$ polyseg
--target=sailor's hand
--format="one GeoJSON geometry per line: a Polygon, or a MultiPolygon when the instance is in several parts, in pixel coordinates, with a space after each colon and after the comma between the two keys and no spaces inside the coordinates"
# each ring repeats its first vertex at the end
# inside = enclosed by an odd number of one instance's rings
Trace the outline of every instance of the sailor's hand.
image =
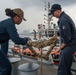
{"type": "Polygon", "coordinates": [[[56,50],[55,53],[60,52],[61,48],[60,48],[56,50]]]}
{"type": "Polygon", "coordinates": [[[28,39],[29,42],[31,40],[32,42],[31,38],[27,37],[28,39]]]}
{"type": "Polygon", "coordinates": [[[25,45],[27,46],[31,46],[32,42],[32,40],[28,40],[27,44],[25,45]]]}
{"type": "Polygon", "coordinates": [[[32,39],[28,37],[24,37],[28,39],[28,41],[32,39]]]}
{"type": "Polygon", "coordinates": [[[32,43],[32,40],[29,40],[28,43],[32,43]]]}
{"type": "Polygon", "coordinates": [[[57,38],[58,36],[59,35],[55,34],[54,33],[53,38],[57,38]]]}

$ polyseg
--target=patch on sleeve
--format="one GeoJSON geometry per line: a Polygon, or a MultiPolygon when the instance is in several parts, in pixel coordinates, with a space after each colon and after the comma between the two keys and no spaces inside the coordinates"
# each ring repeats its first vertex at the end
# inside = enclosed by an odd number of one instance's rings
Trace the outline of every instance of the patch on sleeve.
{"type": "Polygon", "coordinates": [[[65,25],[64,27],[63,25],[62,29],[66,29],[65,25]]]}

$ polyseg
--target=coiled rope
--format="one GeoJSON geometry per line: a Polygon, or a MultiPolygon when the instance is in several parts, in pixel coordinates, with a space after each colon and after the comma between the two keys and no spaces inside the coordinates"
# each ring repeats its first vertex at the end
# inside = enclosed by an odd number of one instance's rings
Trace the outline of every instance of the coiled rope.
{"type": "Polygon", "coordinates": [[[34,56],[36,56],[41,57],[42,56],[42,58],[43,58],[47,60],[49,59],[49,55],[50,53],[56,45],[58,39],[56,38],[51,38],[51,39],[38,42],[33,42],[29,43],[31,42],[27,43],[27,45],[28,47],[33,54],[34,52],[34,56]],[[35,47],[39,49],[41,48],[41,49],[47,46],[51,46],[50,47],[47,53],[45,54],[41,55],[37,54],[35,50],[32,48],[35,47]]]}

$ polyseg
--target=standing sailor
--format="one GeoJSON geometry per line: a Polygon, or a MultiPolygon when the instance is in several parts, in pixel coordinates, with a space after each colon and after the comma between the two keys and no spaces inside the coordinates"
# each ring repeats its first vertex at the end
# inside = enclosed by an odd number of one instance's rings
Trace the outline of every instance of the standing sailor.
{"type": "Polygon", "coordinates": [[[49,15],[51,15],[51,13],[54,17],[59,18],[58,22],[59,30],[57,34],[53,36],[55,37],[60,36],[61,40],[61,45],[59,50],[58,51],[60,50],[60,52],[61,50],[59,63],[58,67],[58,71],[57,75],[72,75],[71,70],[71,68],[73,60],[73,55],[76,50],[76,38],[75,34],[76,36],[75,29],[75,25],[73,21],[66,13],[62,11],[61,5],[57,4],[53,4],[50,11],[49,15]]]}
{"type": "MultiPolygon", "coordinates": [[[[7,16],[11,17],[0,22],[0,44],[4,44],[2,43],[6,44],[3,46],[3,45],[0,47],[6,47],[1,49],[5,49],[8,48],[8,44],[5,42],[7,42],[11,39],[15,44],[19,44],[24,45],[28,42],[29,38],[20,38],[17,32],[16,25],[15,24],[19,25],[22,21],[22,19],[25,20],[24,16],[24,12],[19,8],[15,8],[15,9],[10,10],[12,9],[6,9],[5,11],[7,16]]],[[[5,53],[7,52],[4,53],[4,51],[0,50],[0,75],[11,75],[11,71],[12,69],[11,64],[7,57],[5,53]]]]}

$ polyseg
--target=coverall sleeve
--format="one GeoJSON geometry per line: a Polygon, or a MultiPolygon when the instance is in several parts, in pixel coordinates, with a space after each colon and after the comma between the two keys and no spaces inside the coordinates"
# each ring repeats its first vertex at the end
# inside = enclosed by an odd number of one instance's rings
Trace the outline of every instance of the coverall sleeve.
{"type": "Polygon", "coordinates": [[[63,39],[64,43],[67,44],[68,44],[71,39],[71,35],[72,37],[71,33],[70,26],[66,20],[63,20],[60,25],[60,34],[63,39]]]}
{"type": "Polygon", "coordinates": [[[17,30],[14,24],[10,24],[12,25],[8,24],[6,27],[7,32],[10,38],[15,44],[19,44],[24,45],[28,42],[28,38],[20,38],[17,32],[17,30]]]}

